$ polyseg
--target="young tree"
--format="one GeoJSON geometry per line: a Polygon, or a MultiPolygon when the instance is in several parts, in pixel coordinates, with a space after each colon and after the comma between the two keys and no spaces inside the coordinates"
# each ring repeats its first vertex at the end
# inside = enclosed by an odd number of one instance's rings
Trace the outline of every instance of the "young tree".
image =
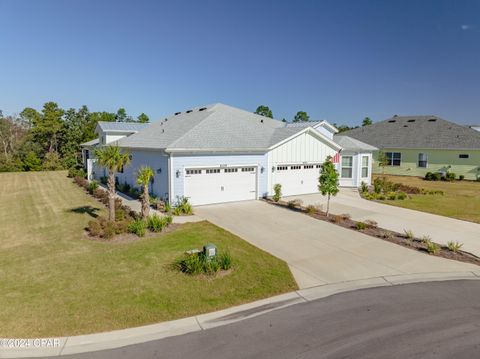
{"type": "Polygon", "coordinates": [[[141,113],[137,118],[138,122],[141,123],[149,123],[149,118],[145,113],[141,113]]]}
{"type": "Polygon", "coordinates": [[[147,218],[149,215],[150,204],[149,201],[149,184],[153,177],[154,177],[154,173],[151,167],[146,166],[142,167],[138,170],[136,181],[137,184],[142,186],[143,190],[143,194],[141,196],[141,214],[142,218],[147,218]]]}
{"type": "Polygon", "coordinates": [[[303,111],[298,111],[294,118],[293,122],[307,122],[309,121],[309,117],[307,113],[303,111]]]}
{"type": "Polygon", "coordinates": [[[107,168],[108,170],[108,188],[109,206],[108,204],[109,212],[109,221],[115,221],[115,174],[125,166],[130,163],[130,158],[128,152],[122,152],[118,146],[106,146],[101,148],[96,151],[96,156],[99,164],[107,168]]]}
{"type": "Polygon", "coordinates": [[[371,119],[369,117],[365,117],[362,122],[362,126],[367,126],[372,124],[373,123],[371,119]]]}
{"type": "Polygon", "coordinates": [[[267,117],[272,118],[273,118],[273,114],[269,107],[264,105],[259,105],[261,106],[258,106],[255,112],[255,114],[256,114],[267,117]]]}
{"type": "Polygon", "coordinates": [[[318,188],[323,196],[327,195],[327,204],[326,215],[329,216],[329,207],[330,197],[336,195],[339,191],[339,176],[336,170],[334,165],[331,160],[332,160],[331,156],[328,156],[324,163],[323,163],[319,179],[319,183],[318,188]]]}
{"type": "Polygon", "coordinates": [[[382,169],[382,176],[383,176],[385,171],[385,167],[386,167],[388,163],[388,159],[385,153],[386,152],[380,151],[378,152],[378,156],[377,158],[378,164],[382,169]]]}

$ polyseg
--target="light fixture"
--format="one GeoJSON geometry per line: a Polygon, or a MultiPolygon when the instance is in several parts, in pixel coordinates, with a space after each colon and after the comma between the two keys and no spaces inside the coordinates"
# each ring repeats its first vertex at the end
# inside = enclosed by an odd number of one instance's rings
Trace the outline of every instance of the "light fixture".
{"type": "Polygon", "coordinates": [[[260,170],[261,173],[265,172],[264,171],[264,167],[262,166],[260,170]]]}
{"type": "Polygon", "coordinates": [[[156,171],[157,174],[161,174],[162,171],[161,168],[158,168],[156,171]]]}
{"type": "Polygon", "coordinates": [[[176,177],[179,178],[180,176],[180,170],[177,170],[176,173],[176,177]]]}
{"type": "Polygon", "coordinates": [[[272,172],[276,171],[275,170],[275,166],[272,166],[272,172]]]}

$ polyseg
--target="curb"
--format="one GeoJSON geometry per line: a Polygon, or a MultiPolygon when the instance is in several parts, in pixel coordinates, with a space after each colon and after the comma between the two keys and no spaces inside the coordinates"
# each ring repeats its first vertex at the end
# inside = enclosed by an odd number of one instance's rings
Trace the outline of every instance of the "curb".
{"type": "Polygon", "coordinates": [[[204,330],[233,323],[293,305],[328,297],[337,294],[362,289],[387,286],[393,286],[413,283],[437,281],[462,280],[480,280],[480,270],[478,271],[466,272],[424,273],[403,275],[393,275],[327,284],[303,289],[214,312],[162,323],[101,333],[57,338],[59,343],[54,347],[0,348],[0,358],[11,358],[34,357],[57,356],[90,352],[118,348],[126,346],[204,330]]]}

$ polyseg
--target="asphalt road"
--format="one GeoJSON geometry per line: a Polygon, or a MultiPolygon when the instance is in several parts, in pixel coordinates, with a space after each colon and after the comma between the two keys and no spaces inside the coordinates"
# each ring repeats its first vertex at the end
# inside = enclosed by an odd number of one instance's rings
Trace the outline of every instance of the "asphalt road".
{"type": "Polygon", "coordinates": [[[107,351],[69,356],[65,358],[139,358],[197,359],[234,358],[388,358],[469,358],[480,358],[480,281],[451,281],[414,284],[361,290],[337,295],[325,299],[293,306],[233,324],[203,331],[107,351]]]}

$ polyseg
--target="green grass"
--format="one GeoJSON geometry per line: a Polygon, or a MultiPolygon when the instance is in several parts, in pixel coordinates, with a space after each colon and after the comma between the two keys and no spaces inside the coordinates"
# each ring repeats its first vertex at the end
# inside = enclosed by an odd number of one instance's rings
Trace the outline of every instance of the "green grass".
{"type": "Polygon", "coordinates": [[[226,231],[207,222],[185,224],[175,231],[152,238],[143,238],[131,242],[115,243],[95,242],[85,236],[83,230],[92,215],[105,213],[103,206],[88,196],[68,179],[65,172],[45,172],[41,173],[0,173],[0,286],[2,293],[0,297],[0,337],[32,337],[73,335],[105,331],[143,325],[212,311],[297,289],[296,284],[286,264],[226,231]],[[235,270],[231,274],[214,278],[189,276],[173,270],[170,264],[186,250],[200,247],[207,243],[215,243],[221,251],[228,249],[233,258],[235,270]]]}
{"type": "Polygon", "coordinates": [[[480,182],[464,181],[455,181],[451,182],[439,181],[426,181],[419,177],[399,176],[386,175],[387,179],[394,182],[426,189],[427,190],[440,190],[444,191],[444,195],[411,195],[411,199],[388,201],[381,201],[384,203],[406,208],[432,213],[478,223],[480,223],[480,182]]]}

